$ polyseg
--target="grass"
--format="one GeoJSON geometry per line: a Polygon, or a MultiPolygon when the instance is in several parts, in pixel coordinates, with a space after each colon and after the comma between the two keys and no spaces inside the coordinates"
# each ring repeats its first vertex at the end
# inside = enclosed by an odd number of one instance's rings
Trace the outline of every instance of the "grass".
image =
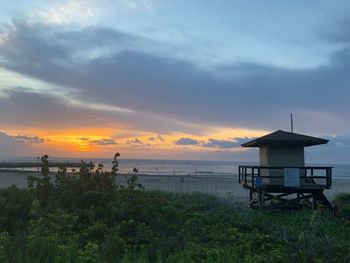
{"type": "Polygon", "coordinates": [[[331,262],[350,262],[350,227],[349,218],[344,216],[350,199],[348,195],[338,195],[339,211],[343,213],[341,217],[334,218],[325,216],[316,211],[265,212],[240,208],[210,195],[200,193],[188,194],[178,194],[155,191],[145,191],[137,182],[137,177],[130,177],[126,187],[115,186],[116,166],[112,172],[105,172],[90,165],[85,165],[73,175],[66,174],[64,170],[60,170],[53,182],[48,180],[45,168],[41,177],[29,178],[29,189],[19,189],[14,186],[0,190],[0,262],[169,262],[331,262]]]}
{"type": "MultiPolygon", "coordinates": [[[[122,220],[121,216],[114,225],[102,220],[90,223],[82,222],[78,213],[72,213],[59,209],[54,212],[40,215],[35,214],[35,201],[32,206],[30,219],[23,229],[11,235],[6,230],[8,225],[1,225],[0,244],[0,262],[346,262],[350,260],[350,222],[340,218],[331,218],[323,216],[317,212],[306,211],[276,212],[267,213],[259,211],[240,209],[215,197],[204,194],[174,194],[152,191],[153,192],[141,191],[136,194],[149,202],[141,215],[126,215],[122,220]],[[154,217],[149,217],[153,208],[157,213],[154,217]]],[[[7,193],[10,189],[1,189],[1,195],[7,193]]],[[[26,223],[19,219],[20,225],[26,223]]]]}

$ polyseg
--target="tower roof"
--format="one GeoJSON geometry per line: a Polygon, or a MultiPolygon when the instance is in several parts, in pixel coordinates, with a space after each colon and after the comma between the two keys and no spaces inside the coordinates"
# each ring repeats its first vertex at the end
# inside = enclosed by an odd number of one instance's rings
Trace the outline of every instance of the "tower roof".
{"type": "Polygon", "coordinates": [[[258,147],[272,145],[287,145],[304,146],[302,147],[317,145],[324,144],[328,143],[329,140],[324,139],[305,135],[289,132],[283,131],[284,130],[279,130],[248,142],[242,144],[241,146],[244,147],[258,147]]]}

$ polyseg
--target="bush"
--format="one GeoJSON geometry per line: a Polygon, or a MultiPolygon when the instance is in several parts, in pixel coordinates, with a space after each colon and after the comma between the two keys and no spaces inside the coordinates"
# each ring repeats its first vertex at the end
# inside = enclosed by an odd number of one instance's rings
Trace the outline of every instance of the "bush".
{"type": "Polygon", "coordinates": [[[7,188],[0,189],[0,232],[5,231],[11,234],[25,230],[31,217],[30,213],[31,207],[31,197],[28,191],[24,189],[20,189],[14,185],[7,188]]]}
{"type": "Polygon", "coordinates": [[[342,193],[337,195],[334,201],[337,205],[338,210],[337,213],[338,215],[346,220],[350,220],[350,194],[344,193],[342,193]]]}
{"type": "Polygon", "coordinates": [[[345,193],[341,193],[337,195],[335,199],[335,202],[339,202],[341,203],[346,202],[350,203],[350,194],[345,193]]]}
{"type": "MultiPolygon", "coordinates": [[[[119,153],[113,160],[113,169],[109,172],[103,170],[103,166],[84,162],[79,170],[70,174],[62,167],[52,181],[48,175],[48,156],[42,156],[43,167],[41,176],[29,178],[29,189],[19,189],[15,186],[0,190],[1,223],[0,238],[0,262],[231,262],[346,262],[350,260],[350,224],[342,219],[326,217],[317,212],[303,211],[267,213],[236,208],[215,197],[204,194],[173,194],[156,191],[144,191],[143,187],[137,183],[137,173],[127,181],[127,185],[122,187],[116,183],[119,153]]],[[[342,202],[347,202],[345,197],[341,197],[342,202]]]]}

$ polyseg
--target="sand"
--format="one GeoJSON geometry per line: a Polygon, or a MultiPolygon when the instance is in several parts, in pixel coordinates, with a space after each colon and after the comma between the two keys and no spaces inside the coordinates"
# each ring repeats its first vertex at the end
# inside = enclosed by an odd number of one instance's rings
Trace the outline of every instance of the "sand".
{"type": "MultiPolygon", "coordinates": [[[[238,182],[237,175],[232,175],[232,177],[216,175],[210,174],[211,175],[191,176],[192,175],[184,176],[169,176],[147,175],[139,175],[139,182],[144,186],[146,190],[161,190],[171,192],[181,192],[186,193],[199,192],[208,193],[220,197],[231,200],[231,201],[243,204],[247,204],[249,197],[249,192],[242,187],[238,182]]],[[[27,187],[27,176],[32,175],[38,175],[38,172],[5,171],[0,171],[0,187],[7,187],[13,184],[17,185],[19,187],[27,187]]],[[[350,193],[350,180],[342,179],[333,179],[332,189],[325,190],[325,194],[329,200],[333,200],[336,195],[340,193],[350,193]]],[[[119,175],[117,178],[117,182],[124,185],[126,181],[126,175],[119,175]]]]}

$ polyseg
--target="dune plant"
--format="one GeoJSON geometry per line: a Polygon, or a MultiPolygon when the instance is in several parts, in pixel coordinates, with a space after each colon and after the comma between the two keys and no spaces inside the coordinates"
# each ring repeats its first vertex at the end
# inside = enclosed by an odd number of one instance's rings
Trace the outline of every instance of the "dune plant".
{"type": "MultiPolygon", "coordinates": [[[[28,189],[20,189],[16,186],[0,189],[0,262],[174,262],[350,262],[350,224],[344,219],[325,216],[318,212],[303,211],[285,212],[261,212],[241,208],[210,195],[198,193],[190,194],[179,194],[156,191],[146,191],[142,185],[138,183],[138,174],[136,170],[124,185],[117,181],[119,153],[113,157],[111,171],[106,171],[102,165],[82,161],[80,169],[68,173],[66,168],[62,167],[54,174],[49,172],[49,160],[47,156],[42,157],[43,166],[41,175],[28,177],[28,189]]],[[[345,202],[348,196],[338,198],[345,202]]]]}

